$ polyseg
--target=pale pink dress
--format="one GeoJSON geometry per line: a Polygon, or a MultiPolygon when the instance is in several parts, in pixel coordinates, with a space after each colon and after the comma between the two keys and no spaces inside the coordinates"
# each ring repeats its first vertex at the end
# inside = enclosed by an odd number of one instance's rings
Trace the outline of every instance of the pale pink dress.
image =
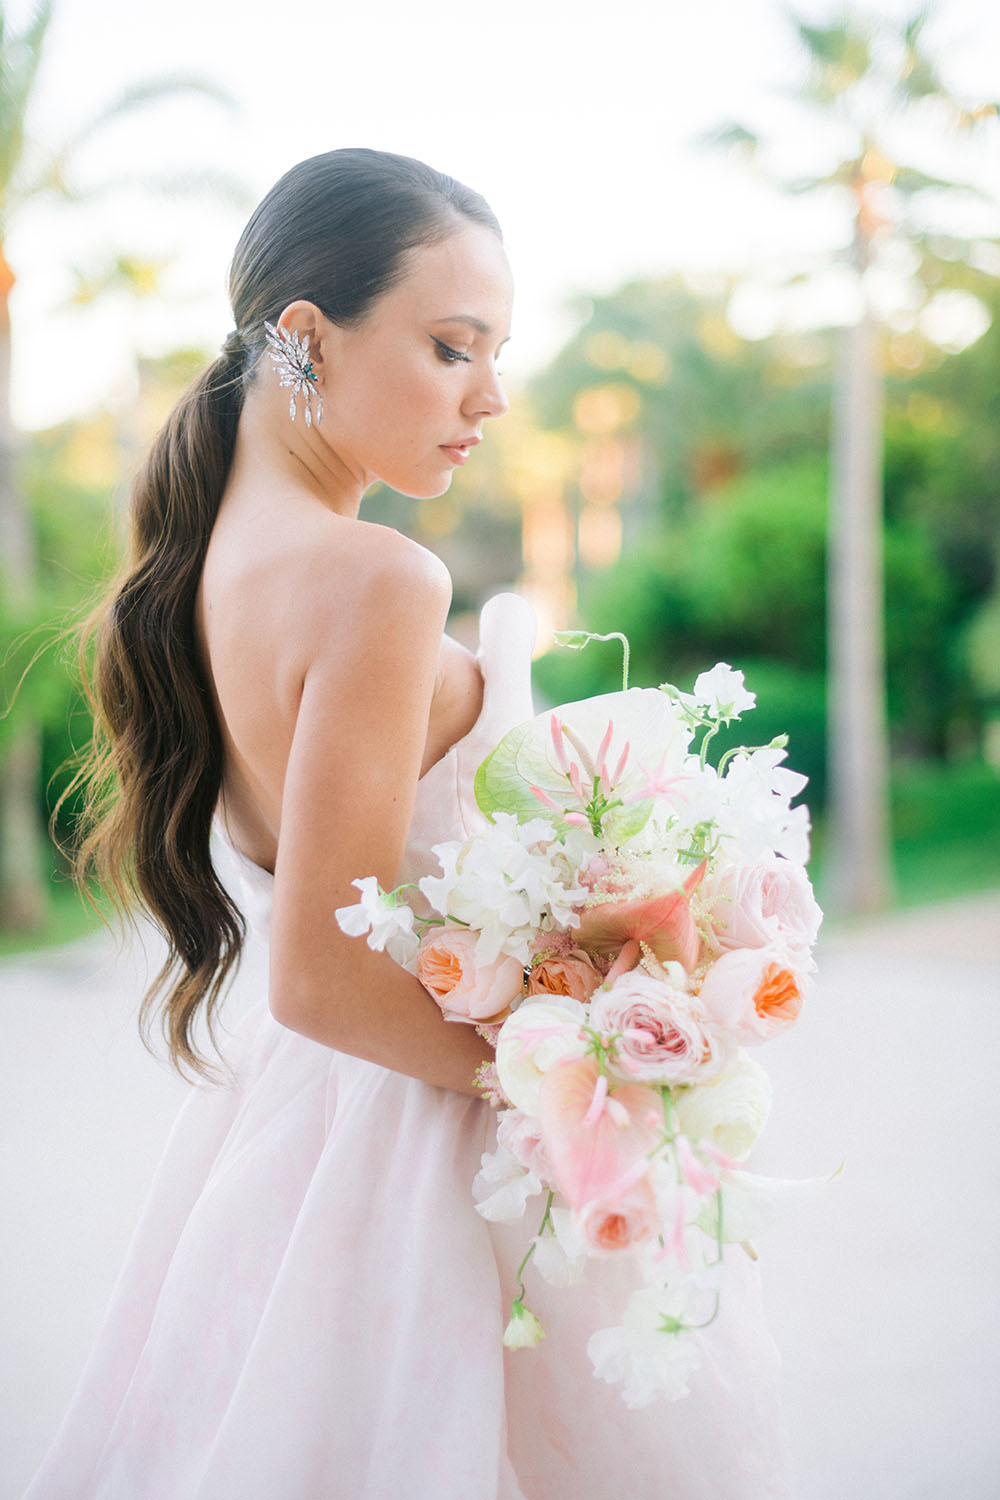
{"type": "MultiPolygon", "coordinates": [[[[549,1332],[537,1349],[506,1353],[500,1345],[517,1265],[534,1225],[490,1226],[475,1211],[469,1186],[493,1137],[493,1113],[486,1104],[330,1050],[278,1025],[262,1000],[232,1039],[232,1085],[195,1088],[175,1126],[101,1333],[57,1441],[30,1490],[30,1500],[612,1500],[777,1500],[787,1494],[777,1391],[777,1357],[762,1316],[755,1269],[741,1251],[734,1257],[721,1315],[703,1337],[703,1363],[689,1398],[629,1412],[615,1387],[596,1380],[584,1349],[591,1330],[619,1322],[627,1291],[628,1271],[603,1261],[583,1288],[553,1289],[528,1271],[528,1299],[549,1332]]],[[[491,601],[482,615],[480,659],[487,687],[480,720],[420,781],[404,879],[437,869],[429,846],[480,826],[471,787],[477,764],[506,729],[530,715],[531,611],[506,594],[491,601]]],[[[272,877],[238,855],[240,901],[255,928],[266,930],[272,877]]]]}

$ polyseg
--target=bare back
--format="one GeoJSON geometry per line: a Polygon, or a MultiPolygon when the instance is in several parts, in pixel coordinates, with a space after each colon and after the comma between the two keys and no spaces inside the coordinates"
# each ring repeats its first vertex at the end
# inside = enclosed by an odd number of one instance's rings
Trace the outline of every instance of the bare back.
{"type": "MultiPolygon", "coordinates": [[[[306,673],[317,651],[345,659],[343,700],[330,706],[349,725],[353,708],[350,665],[361,650],[371,621],[359,619],[367,595],[365,577],[384,562],[387,550],[412,550],[431,573],[444,571],[436,558],[391,530],[330,512],[308,495],[286,494],[279,505],[266,504],[251,492],[226,495],[210,540],[197,601],[197,628],[222,733],[225,759],[220,806],[231,838],[250,859],[273,872],[277,856],[285,781],[306,673]]],[[[470,652],[442,634],[420,768],[421,775],[471,728],[482,706],[482,677],[470,652]]],[[[344,796],[350,796],[350,767],[344,766],[344,796]]],[[[399,671],[404,675],[411,665],[402,660],[399,671]]]]}

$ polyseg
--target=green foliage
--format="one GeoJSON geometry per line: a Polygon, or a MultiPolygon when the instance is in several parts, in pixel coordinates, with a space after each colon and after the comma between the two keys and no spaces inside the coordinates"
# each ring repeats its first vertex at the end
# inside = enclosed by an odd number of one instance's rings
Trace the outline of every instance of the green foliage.
{"type": "MultiPolygon", "coordinates": [[[[790,761],[810,776],[810,801],[817,807],[825,789],[826,487],[825,460],[816,457],[761,470],[714,492],[690,513],[662,530],[654,543],[624,560],[614,573],[584,588],[579,607],[580,622],[591,630],[622,630],[631,642],[634,684],[647,685],[667,678],[680,684],[720,660],[744,670],[760,704],[748,731],[759,744],[785,729],[791,734],[790,761]]],[[[923,521],[904,515],[888,523],[885,531],[886,637],[890,712],[898,745],[909,750],[940,751],[947,739],[949,719],[968,692],[961,654],[942,652],[942,642],[956,616],[955,586],[935,551],[930,531],[923,521]]],[[[540,689],[554,701],[615,689],[618,653],[593,647],[578,656],[554,652],[537,664],[540,689]]]]}
{"type": "MultiPolygon", "coordinates": [[[[82,463],[91,429],[73,425],[38,437],[26,451],[21,478],[33,522],[39,558],[37,591],[29,608],[15,611],[0,598],[0,692],[7,712],[0,719],[0,755],[18,723],[30,722],[40,726],[42,737],[42,775],[37,795],[48,816],[73,772],[76,753],[90,740],[91,722],[79,679],[78,656],[79,627],[95,598],[98,580],[106,578],[115,561],[116,551],[110,520],[107,485],[97,481],[87,486],[71,474],[82,463]]],[[[80,801],[71,799],[62,811],[58,834],[70,838],[80,801]]]]}
{"type": "Polygon", "coordinates": [[[995,768],[976,760],[949,766],[929,764],[904,765],[894,770],[893,787],[894,862],[899,899],[904,905],[943,899],[971,891],[1000,887],[1000,775],[995,768]]]}

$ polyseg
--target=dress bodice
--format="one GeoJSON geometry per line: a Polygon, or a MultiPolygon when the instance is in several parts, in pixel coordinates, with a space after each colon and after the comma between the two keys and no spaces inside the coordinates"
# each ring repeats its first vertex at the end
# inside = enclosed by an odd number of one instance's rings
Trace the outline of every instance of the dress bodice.
{"type": "MultiPolygon", "coordinates": [[[[473,788],[477,767],[506,731],[533,715],[530,674],[536,622],[529,605],[518,596],[507,592],[490,598],[480,614],[478,660],[485,681],[481,711],[470,731],[429,768],[418,783],[412,820],[399,876],[400,883],[413,883],[438,869],[432,846],[453,839],[462,840],[484,825],[484,817],[476,805],[473,788]]],[[[265,938],[269,928],[274,876],[234,848],[218,821],[213,856],[223,881],[232,892],[254,933],[265,938]]],[[[358,878],[371,873],[358,870],[358,878]]]]}

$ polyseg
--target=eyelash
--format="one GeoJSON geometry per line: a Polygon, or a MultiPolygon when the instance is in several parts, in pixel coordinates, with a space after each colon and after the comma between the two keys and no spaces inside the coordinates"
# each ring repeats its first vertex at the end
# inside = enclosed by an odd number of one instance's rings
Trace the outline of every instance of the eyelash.
{"type": "Polygon", "coordinates": [[[450,364],[457,362],[471,362],[469,355],[454,349],[442,341],[435,338],[434,342],[436,346],[439,357],[445,362],[450,364]]]}

